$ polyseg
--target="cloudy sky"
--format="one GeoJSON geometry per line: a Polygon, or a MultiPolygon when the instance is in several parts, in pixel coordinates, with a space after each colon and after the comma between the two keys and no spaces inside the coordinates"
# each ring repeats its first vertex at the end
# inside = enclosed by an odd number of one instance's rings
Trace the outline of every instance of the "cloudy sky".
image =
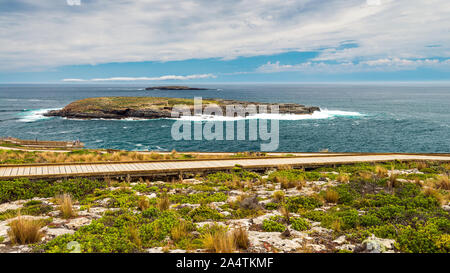
{"type": "Polygon", "coordinates": [[[0,83],[23,82],[91,83],[178,82],[315,82],[354,81],[450,81],[450,0],[38,0],[0,0],[0,83]]]}

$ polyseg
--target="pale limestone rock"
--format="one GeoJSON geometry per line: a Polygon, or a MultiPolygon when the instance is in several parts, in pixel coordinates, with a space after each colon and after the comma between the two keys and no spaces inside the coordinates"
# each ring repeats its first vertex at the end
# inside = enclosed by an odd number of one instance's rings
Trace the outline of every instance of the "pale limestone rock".
{"type": "Polygon", "coordinates": [[[251,226],[251,220],[249,219],[233,219],[225,222],[226,225],[228,225],[230,229],[236,229],[240,227],[247,229],[251,226]]]}
{"type": "Polygon", "coordinates": [[[374,235],[372,234],[369,238],[364,241],[363,242],[360,248],[360,252],[377,253],[384,253],[388,251],[393,249],[395,242],[395,240],[389,239],[384,239],[378,238],[374,235]]]}
{"type": "Polygon", "coordinates": [[[158,197],[157,196],[157,194],[156,193],[152,193],[148,195],[145,195],[146,197],[150,199],[158,197]]]}
{"type": "Polygon", "coordinates": [[[81,218],[76,218],[72,219],[67,223],[64,225],[70,229],[74,229],[76,230],[80,228],[82,226],[90,224],[92,220],[87,218],[85,218],[79,217],[81,218]]]}
{"type": "Polygon", "coordinates": [[[174,249],[176,250],[171,250],[168,252],[173,253],[186,253],[186,250],[178,249],[174,249]]]}
{"type": "Polygon", "coordinates": [[[73,234],[74,232],[74,230],[62,228],[49,228],[46,233],[47,235],[55,237],[60,236],[66,234],[73,234]]]}
{"type": "Polygon", "coordinates": [[[306,247],[311,249],[315,252],[325,251],[326,249],[327,248],[323,245],[317,244],[307,244],[306,247]]]}
{"type": "Polygon", "coordinates": [[[22,205],[24,202],[23,200],[19,200],[19,201],[10,202],[6,203],[0,205],[0,213],[4,212],[8,210],[16,210],[22,207],[22,205]]]}
{"type": "Polygon", "coordinates": [[[330,233],[334,232],[330,229],[327,229],[319,226],[315,226],[313,227],[312,227],[310,231],[314,233],[324,234],[326,233],[330,233]]]}
{"type": "Polygon", "coordinates": [[[227,203],[225,202],[211,202],[210,204],[212,208],[216,209],[225,204],[227,203]]]}
{"type": "Polygon", "coordinates": [[[147,249],[147,252],[150,253],[163,253],[163,248],[161,247],[154,247],[156,248],[151,248],[147,249]]]}
{"type": "Polygon", "coordinates": [[[0,222],[0,237],[3,237],[4,239],[3,243],[4,242],[5,242],[9,241],[8,232],[9,226],[6,224],[9,224],[5,221],[1,221],[3,222],[0,222]]]}
{"type": "Polygon", "coordinates": [[[337,249],[341,250],[352,251],[352,252],[354,251],[356,246],[352,244],[344,244],[340,246],[337,246],[337,249]]]}
{"type": "Polygon", "coordinates": [[[220,213],[225,217],[227,217],[231,215],[232,214],[228,211],[221,211],[220,213]]]}
{"type": "Polygon", "coordinates": [[[196,223],[196,224],[198,228],[203,227],[206,225],[214,226],[212,225],[216,224],[224,227],[226,226],[225,224],[221,222],[210,221],[206,221],[204,222],[200,222],[196,223]]]}
{"type": "Polygon", "coordinates": [[[268,232],[248,231],[248,235],[249,239],[251,245],[259,248],[264,247],[264,243],[268,244],[283,252],[292,252],[296,250],[301,247],[302,242],[302,238],[291,238],[285,239],[281,238],[279,232],[268,232]]]}
{"type": "Polygon", "coordinates": [[[339,237],[332,242],[339,244],[343,244],[346,240],[346,236],[344,235],[343,235],[339,237]]]}
{"type": "Polygon", "coordinates": [[[199,184],[203,183],[203,182],[193,178],[189,179],[183,179],[183,181],[181,182],[186,183],[192,184],[196,185],[194,184],[199,184]]]}

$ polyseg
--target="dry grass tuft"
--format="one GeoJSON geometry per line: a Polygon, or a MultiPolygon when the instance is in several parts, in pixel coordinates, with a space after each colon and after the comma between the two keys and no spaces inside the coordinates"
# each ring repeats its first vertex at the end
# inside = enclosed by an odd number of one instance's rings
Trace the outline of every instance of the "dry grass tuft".
{"type": "Polygon", "coordinates": [[[305,182],[303,181],[305,180],[291,180],[286,177],[282,177],[284,176],[280,177],[276,177],[278,178],[276,179],[280,184],[281,189],[288,189],[296,187],[296,188],[300,190],[303,186],[305,182]]]}
{"type": "Polygon", "coordinates": [[[367,171],[359,171],[358,174],[358,176],[364,180],[364,181],[368,181],[368,180],[372,179],[373,174],[371,172],[367,171]]]}
{"type": "Polygon", "coordinates": [[[237,229],[233,230],[232,236],[233,234],[234,243],[236,247],[242,249],[246,249],[248,248],[250,243],[249,240],[247,231],[242,227],[240,227],[237,229]]]}
{"type": "Polygon", "coordinates": [[[388,170],[385,168],[379,165],[376,165],[375,167],[375,171],[376,175],[380,178],[383,178],[388,176],[388,170]]]}
{"type": "Polygon", "coordinates": [[[417,169],[420,170],[426,168],[428,168],[428,163],[424,161],[420,161],[416,163],[417,169]]]}
{"type": "Polygon", "coordinates": [[[10,229],[8,233],[10,239],[13,244],[29,244],[38,242],[43,236],[42,232],[40,231],[42,224],[38,221],[23,218],[19,215],[18,219],[11,222],[10,225],[10,229]]]}
{"type": "Polygon", "coordinates": [[[274,192],[273,196],[273,200],[278,203],[280,203],[284,201],[285,197],[285,193],[282,191],[278,191],[274,192]]]}
{"type": "Polygon", "coordinates": [[[395,188],[399,186],[400,184],[397,179],[397,175],[392,173],[389,177],[388,186],[390,188],[395,188]]]}
{"type": "Polygon", "coordinates": [[[174,227],[171,231],[171,238],[176,242],[188,236],[188,226],[185,221],[181,221],[179,224],[174,227]]]}
{"type": "Polygon", "coordinates": [[[231,253],[235,251],[236,247],[234,238],[233,234],[228,233],[225,231],[217,231],[213,234],[214,233],[207,233],[202,237],[202,241],[204,246],[208,251],[218,253],[231,253]]]}
{"type": "Polygon", "coordinates": [[[325,192],[325,197],[324,195],[325,200],[329,203],[337,203],[339,199],[339,195],[336,191],[329,189],[325,192]]]}
{"type": "Polygon", "coordinates": [[[433,197],[438,201],[441,206],[445,203],[444,201],[444,197],[436,190],[430,187],[426,187],[428,188],[425,188],[424,193],[426,196],[433,197]]]}
{"type": "Polygon", "coordinates": [[[168,209],[170,205],[170,201],[168,195],[165,193],[160,196],[160,197],[157,204],[158,210],[159,208],[162,212],[163,211],[168,209]]]}
{"type": "Polygon", "coordinates": [[[278,165],[277,168],[277,170],[291,170],[292,168],[292,166],[290,165],[278,165]]]}
{"type": "Polygon", "coordinates": [[[73,207],[73,202],[71,196],[68,194],[63,194],[56,197],[56,200],[59,205],[59,209],[61,213],[63,218],[66,219],[72,218],[76,216],[77,215],[75,210],[73,207]]]}
{"type": "Polygon", "coordinates": [[[340,173],[337,178],[337,181],[341,183],[348,183],[350,179],[350,176],[348,174],[344,173],[340,173]]]}
{"type": "Polygon", "coordinates": [[[450,190],[450,185],[449,176],[444,174],[437,177],[435,185],[436,185],[436,188],[446,190],[450,190]]]}
{"type": "Polygon", "coordinates": [[[442,165],[442,166],[445,170],[450,171],[450,163],[446,163],[442,165]]]}
{"type": "Polygon", "coordinates": [[[128,227],[129,237],[130,241],[134,243],[140,248],[142,246],[142,242],[140,237],[139,230],[136,226],[130,226],[128,227]]]}
{"type": "Polygon", "coordinates": [[[138,208],[142,211],[143,211],[149,208],[150,207],[150,203],[147,197],[143,196],[140,196],[138,200],[138,208]]]}
{"type": "Polygon", "coordinates": [[[290,213],[288,209],[285,206],[281,206],[279,210],[281,214],[282,215],[285,222],[285,223],[289,224],[290,222],[290,213]]]}

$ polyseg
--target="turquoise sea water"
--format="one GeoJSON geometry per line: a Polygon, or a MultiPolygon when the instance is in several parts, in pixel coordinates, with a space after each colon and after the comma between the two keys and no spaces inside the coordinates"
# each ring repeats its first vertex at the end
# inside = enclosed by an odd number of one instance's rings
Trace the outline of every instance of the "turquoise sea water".
{"type": "Polygon", "coordinates": [[[49,109],[61,108],[72,101],[88,97],[111,96],[156,96],[192,98],[197,95],[206,98],[224,98],[250,101],[271,102],[289,102],[322,107],[322,113],[310,118],[299,120],[280,120],[280,145],[278,151],[293,152],[316,152],[322,149],[337,152],[450,152],[450,85],[422,84],[336,84],[233,84],[221,85],[217,84],[205,85],[191,84],[191,86],[208,87],[214,90],[196,91],[144,91],[145,85],[114,85],[0,85],[0,136],[12,136],[26,139],[65,140],[79,139],[90,148],[105,148],[134,150],[221,151],[247,151],[260,149],[260,141],[174,141],[171,137],[171,126],[176,121],[165,119],[139,121],[133,120],[72,120],[60,118],[46,118],[41,115],[49,109]]]}

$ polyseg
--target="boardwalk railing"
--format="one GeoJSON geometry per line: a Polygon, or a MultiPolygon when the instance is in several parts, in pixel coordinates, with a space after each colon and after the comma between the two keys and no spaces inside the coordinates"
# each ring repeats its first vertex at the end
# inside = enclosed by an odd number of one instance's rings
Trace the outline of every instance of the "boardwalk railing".
{"type": "Polygon", "coordinates": [[[84,147],[84,144],[78,141],[51,141],[29,140],[24,140],[16,138],[10,137],[6,137],[8,138],[0,138],[0,142],[1,141],[26,147],[50,148],[80,148],[84,147]]]}
{"type": "Polygon", "coordinates": [[[85,177],[120,176],[126,175],[137,176],[143,176],[167,174],[173,174],[187,172],[199,172],[231,169],[237,165],[247,169],[266,169],[286,165],[295,167],[323,166],[327,165],[350,164],[364,162],[385,162],[398,160],[403,161],[433,161],[450,162],[450,156],[438,154],[433,155],[407,154],[353,154],[349,155],[321,156],[297,157],[260,158],[250,159],[228,159],[173,161],[147,162],[127,162],[105,163],[83,163],[20,165],[8,166],[0,166],[0,180],[11,179],[23,177],[32,178],[85,177]]]}

